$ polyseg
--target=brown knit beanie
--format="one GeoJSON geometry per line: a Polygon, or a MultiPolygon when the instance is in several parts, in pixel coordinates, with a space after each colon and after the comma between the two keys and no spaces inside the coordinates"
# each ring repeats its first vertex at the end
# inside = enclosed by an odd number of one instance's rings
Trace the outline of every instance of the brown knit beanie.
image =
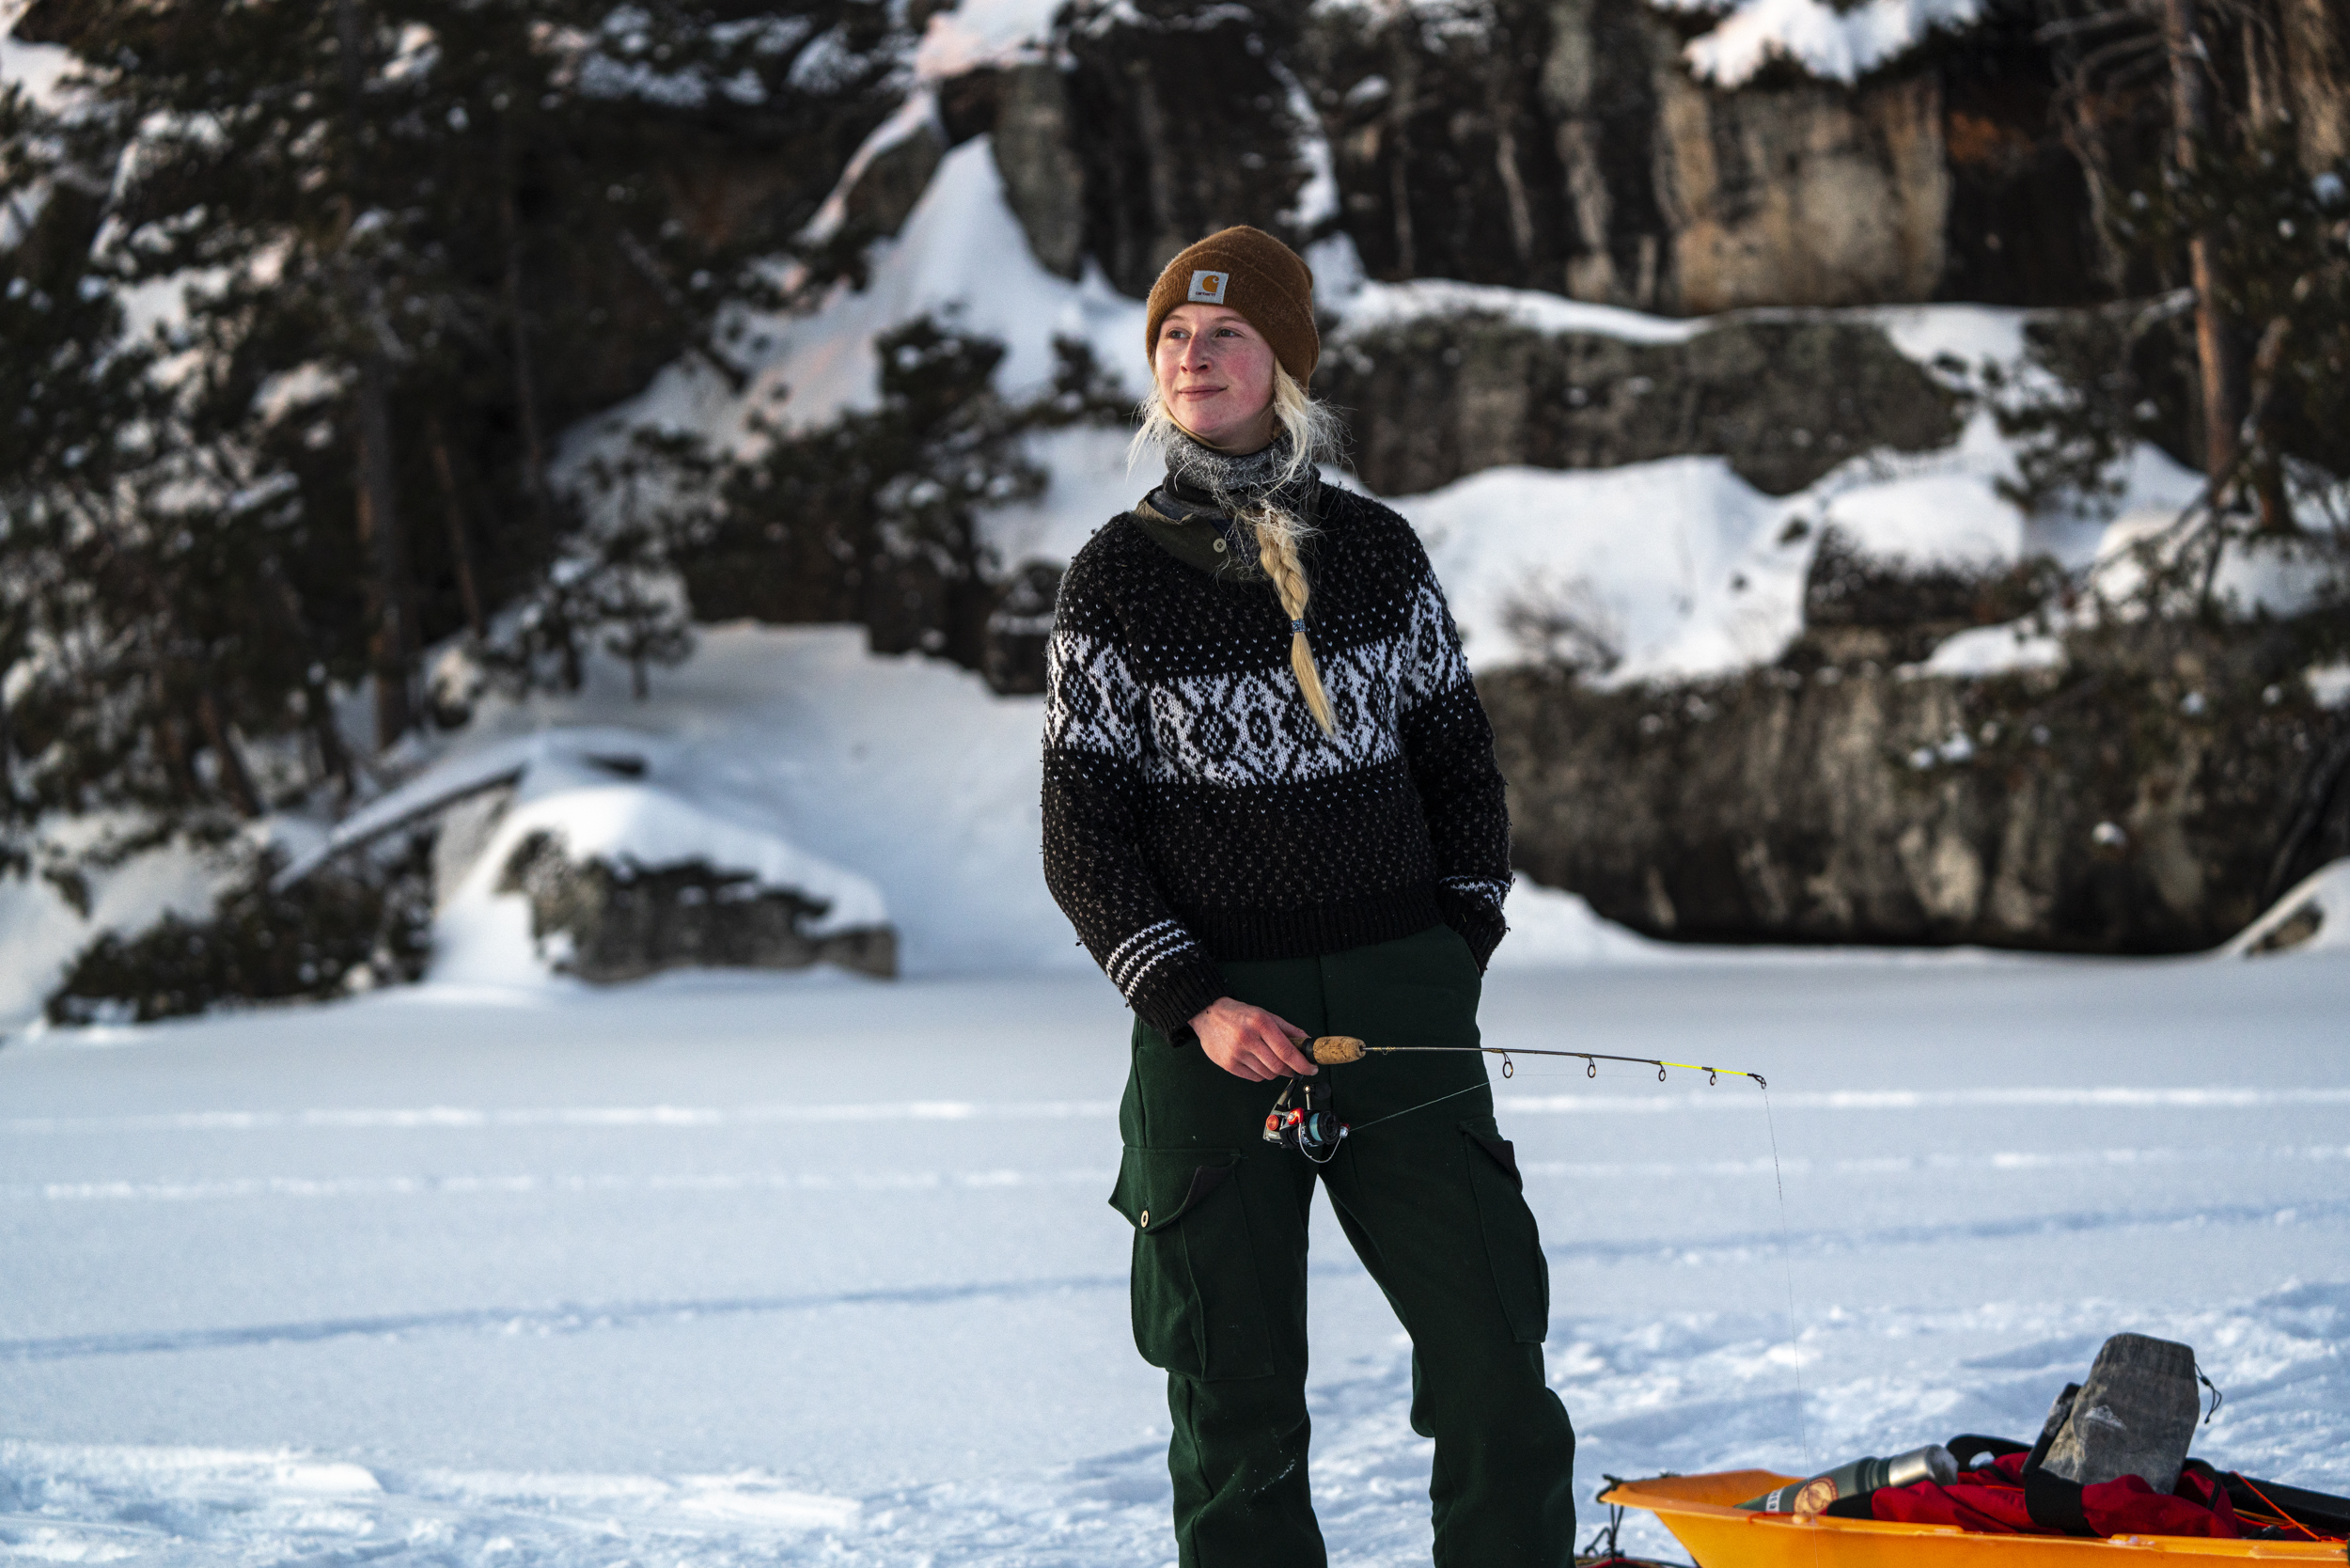
{"type": "Polygon", "coordinates": [[[1308,381],[1319,359],[1319,339],[1313,314],[1312,274],[1301,258],[1281,241],[1252,227],[1235,225],[1197,243],[1174,257],[1162,273],[1149,294],[1146,352],[1153,356],[1161,327],[1169,312],[1187,302],[1226,306],[1242,316],[1266,338],[1280,365],[1302,385],[1308,381]]]}

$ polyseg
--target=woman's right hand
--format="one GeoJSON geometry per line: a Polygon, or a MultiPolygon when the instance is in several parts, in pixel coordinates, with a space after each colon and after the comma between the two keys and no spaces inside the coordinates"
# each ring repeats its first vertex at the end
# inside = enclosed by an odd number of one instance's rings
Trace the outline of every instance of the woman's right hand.
{"type": "Polygon", "coordinates": [[[1224,996],[1189,1020],[1207,1056],[1226,1071],[1249,1081],[1265,1081],[1278,1077],[1316,1074],[1318,1068],[1296,1047],[1308,1039],[1307,1033],[1269,1011],[1224,996]]]}

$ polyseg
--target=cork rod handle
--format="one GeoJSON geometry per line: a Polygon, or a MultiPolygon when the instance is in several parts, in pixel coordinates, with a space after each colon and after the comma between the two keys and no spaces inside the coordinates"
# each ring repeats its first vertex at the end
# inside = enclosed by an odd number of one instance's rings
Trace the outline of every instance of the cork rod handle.
{"type": "Polygon", "coordinates": [[[1363,1059],[1366,1053],[1365,1043],[1357,1038],[1340,1036],[1326,1036],[1314,1039],[1309,1047],[1311,1058],[1319,1067],[1351,1063],[1363,1059]]]}

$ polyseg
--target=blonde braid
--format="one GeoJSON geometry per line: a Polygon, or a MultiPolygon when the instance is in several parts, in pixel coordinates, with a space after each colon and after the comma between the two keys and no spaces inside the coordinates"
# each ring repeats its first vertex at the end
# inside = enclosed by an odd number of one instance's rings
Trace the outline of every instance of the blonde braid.
{"type": "Polygon", "coordinates": [[[1292,623],[1291,662],[1306,703],[1326,737],[1336,734],[1330,706],[1306,635],[1304,617],[1309,596],[1309,587],[1297,552],[1298,523],[1269,504],[1248,509],[1246,518],[1253,529],[1261,564],[1268,575],[1292,623]]]}
{"type": "MultiPolygon", "coordinates": [[[[1231,508],[1234,518],[1250,525],[1260,560],[1292,622],[1291,661],[1306,704],[1326,736],[1335,736],[1335,720],[1303,627],[1310,589],[1298,552],[1299,542],[1313,529],[1310,524],[1276,505],[1269,496],[1254,504],[1231,508]]],[[[1312,397],[1286,368],[1274,366],[1271,406],[1289,445],[1286,464],[1272,480],[1281,488],[1313,474],[1319,463],[1339,457],[1341,427],[1334,412],[1312,397]]],[[[1137,411],[1138,428],[1128,451],[1129,468],[1148,447],[1170,448],[1178,441],[1197,440],[1173,416],[1155,381],[1137,411]]]]}

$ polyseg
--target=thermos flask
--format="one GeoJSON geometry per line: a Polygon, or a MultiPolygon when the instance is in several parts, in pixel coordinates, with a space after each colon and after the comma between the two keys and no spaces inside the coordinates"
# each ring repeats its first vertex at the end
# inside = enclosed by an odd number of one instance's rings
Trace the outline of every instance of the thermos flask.
{"type": "Polygon", "coordinates": [[[1904,1486],[1925,1480],[1947,1485],[1957,1480],[1956,1459],[1941,1445],[1932,1444],[1886,1459],[1872,1457],[1855,1460],[1802,1482],[1784,1486],[1738,1505],[1745,1510],[1771,1513],[1790,1513],[1806,1516],[1817,1514],[1838,1499],[1865,1495],[1885,1486],[1904,1486]]]}

